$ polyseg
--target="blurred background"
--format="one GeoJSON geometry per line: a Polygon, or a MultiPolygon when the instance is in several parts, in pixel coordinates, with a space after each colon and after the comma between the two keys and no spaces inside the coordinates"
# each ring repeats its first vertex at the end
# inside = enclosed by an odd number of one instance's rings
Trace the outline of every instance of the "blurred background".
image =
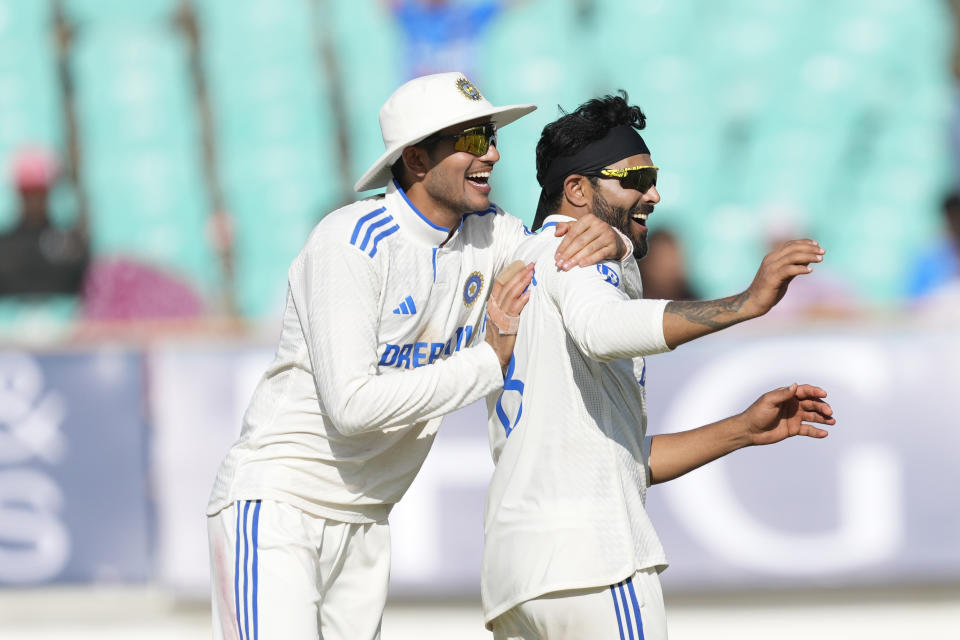
{"type": "MultiPolygon", "coordinates": [[[[827,387],[839,421],[829,439],[743,452],[650,492],[649,506],[673,566],[662,575],[672,638],[960,638],[960,432],[954,399],[960,379],[960,114],[956,0],[210,0],[0,0],[0,638],[209,637],[204,506],[218,463],[237,434],[248,396],[274,351],[290,262],[323,214],[358,197],[351,185],[383,150],[376,112],[397,85],[420,73],[462,70],[494,104],[533,102],[541,108],[500,133],[492,199],[529,225],[538,199],[533,150],[543,125],[590,98],[623,89],[645,111],[662,200],[651,220],[650,254],[641,264],[648,297],[691,299],[731,295],[749,284],[764,253],[788,237],[815,237],[827,250],[826,259],[765,318],[648,360],[649,427],[654,433],[696,426],[741,410],[763,391],[798,379],[827,387]]],[[[447,418],[425,469],[393,516],[394,571],[384,638],[484,638],[478,592],[482,505],[490,469],[483,408],[475,405],[447,418]]]]}

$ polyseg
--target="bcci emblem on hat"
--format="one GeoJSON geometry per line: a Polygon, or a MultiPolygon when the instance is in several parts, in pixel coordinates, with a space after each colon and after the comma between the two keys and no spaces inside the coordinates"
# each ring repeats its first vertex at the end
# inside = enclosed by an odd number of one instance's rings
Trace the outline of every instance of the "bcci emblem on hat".
{"type": "Polygon", "coordinates": [[[484,280],[482,274],[478,272],[474,272],[466,279],[463,291],[463,296],[464,304],[469,307],[474,303],[482,290],[484,280]]]}
{"type": "Polygon", "coordinates": [[[459,77],[456,82],[457,87],[462,94],[469,99],[476,101],[480,100],[482,96],[477,88],[468,80],[464,77],[459,77]]]}

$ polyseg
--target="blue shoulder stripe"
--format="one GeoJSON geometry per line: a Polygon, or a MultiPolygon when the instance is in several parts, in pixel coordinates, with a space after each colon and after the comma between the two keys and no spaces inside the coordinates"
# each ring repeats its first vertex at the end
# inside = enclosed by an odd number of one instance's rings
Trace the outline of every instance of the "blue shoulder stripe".
{"type": "Polygon", "coordinates": [[[552,222],[542,225],[541,228],[536,232],[539,233],[546,229],[550,227],[556,227],[558,223],[556,222],[552,222]]]}
{"type": "Polygon", "coordinates": [[[384,206],[370,212],[359,219],[356,224],[351,237],[350,242],[351,245],[355,245],[361,229],[366,222],[372,218],[382,213],[386,210],[384,206]]]}
{"type": "Polygon", "coordinates": [[[399,230],[399,225],[395,225],[383,231],[373,239],[372,249],[368,255],[372,258],[376,255],[377,251],[377,246],[380,241],[386,237],[394,233],[399,230]]]}
{"type": "Polygon", "coordinates": [[[359,246],[360,251],[366,251],[371,237],[376,229],[393,221],[393,217],[388,215],[378,219],[368,226],[362,242],[359,246]]]}

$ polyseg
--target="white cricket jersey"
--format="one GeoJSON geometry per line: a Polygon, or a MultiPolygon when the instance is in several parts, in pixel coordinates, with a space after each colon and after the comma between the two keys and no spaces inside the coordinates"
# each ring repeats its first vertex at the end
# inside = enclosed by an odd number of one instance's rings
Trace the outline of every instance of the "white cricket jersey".
{"type": "Polygon", "coordinates": [[[496,353],[483,339],[485,302],[494,276],[528,233],[520,221],[492,205],[488,210],[466,215],[446,245],[449,230],[433,224],[415,208],[395,182],[383,194],[348,205],[327,215],[315,228],[289,270],[289,288],[277,355],[259,383],[244,417],[241,435],[221,465],[208,506],[210,516],[234,500],[272,499],[293,505],[313,515],[348,522],[383,521],[415,477],[433,441],[442,416],[502,388],[503,376],[496,353]]]}
{"type": "Polygon", "coordinates": [[[664,300],[643,300],[637,261],[607,262],[566,272],[556,270],[553,256],[558,242],[548,230],[566,216],[548,216],[542,232],[525,240],[513,258],[536,263],[530,299],[521,315],[518,337],[503,389],[488,395],[490,444],[496,466],[487,497],[481,591],[486,622],[522,602],[555,591],[612,585],[645,568],[665,568],[667,559],[643,505],[648,479],[643,355],[668,351],[663,334],[664,300]]]}

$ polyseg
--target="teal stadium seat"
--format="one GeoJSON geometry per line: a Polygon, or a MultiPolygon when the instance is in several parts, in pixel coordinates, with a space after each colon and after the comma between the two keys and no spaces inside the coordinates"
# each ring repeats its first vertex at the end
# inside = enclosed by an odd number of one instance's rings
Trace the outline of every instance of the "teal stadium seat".
{"type": "MultiPolygon", "coordinates": [[[[343,2],[335,0],[323,0],[324,11],[318,25],[322,37],[335,53],[334,63],[339,67],[341,83],[337,90],[346,112],[350,153],[348,170],[351,186],[384,151],[378,117],[379,109],[391,92],[405,80],[402,34],[393,17],[386,8],[387,2],[343,2]]],[[[327,91],[334,90],[327,84],[327,91]]]]}
{"type": "Polygon", "coordinates": [[[91,235],[95,251],[103,255],[128,255],[182,275],[209,298],[223,283],[206,231],[210,207],[202,161],[202,148],[185,43],[168,27],[103,24],[80,32],[71,66],[77,84],[76,109],[84,154],[83,175],[91,212],[91,235]]]}
{"type": "Polygon", "coordinates": [[[0,0],[0,41],[20,35],[33,35],[46,32],[52,24],[53,12],[53,3],[49,0],[0,0]]]}
{"type": "Polygon", "coordinates": [[[158,26],[161,21],[173,19],[182,0],[62,0],[65,16],[68,21],[83,28],[91,25],[100,26],[108,24],[122,24],[137,23],[158,26]]]}
{"type": "Polygon", "coordinates": [[[949,70],[950,22],[944,3],[918,3],[908,0],[838,3],[815,10],[803,1],[726,0],[705,4],[689,0],[643,3],[595,3],[595,15],[582,27],[591,31],[591,49],[579,48],[576,37],[567,39],[567,57],[589,57],[598,87],[571,102],[571,107],[590,95],[623,86],[651,117],[648,136],[662,170],[660,185],[664,200],[653,220],[668,214],[683,236],[695,281],[706,295],[726,295],[747,283],[765,251],[765,220],[777,211],[790,213],[829,249],[831,266],[874,301],[890,304],[902,287],[899,269],[870,267],[927,242],[936,232],[941,191],[953,180],[947,140],[947,127],[954,98],[949,70]],[[916,224],[896,224],[907,216],[916,224]],[[715,259],[720,246],[724,260],[715,259]]]}
{"type": "Polygon", "coordinates": [[[320,216],[342,197],[336,129],[323,68],[319,66],[319,44],[314,31],[314,5],[306,0],[272,4],[250,1],[199,0],[196,4],[202,42],[203,64],[215,126],[219,173],[227,207],[235,222],[236,297],[242,313],[251,317],[274,316],[281,313],[287,268],[320,216]]]}
{"type": "Polygon", "coordinates": [[[43,342],[62,337],[68,337],[72,331],[72,324],[78,315],[80,303],[76,296],[55,295],[32,299],[0,297],[0,339],[10,341],[16,344],[24,344],[34,340],[43,342]]]}
{"type": "Polygon", "coordinates": [[[481,49],[488,58],[487,63],[478,73],[477,83],[494,104],[531,103],[538,105],[537,110],[508,127],[497,140],[502,159],[492,178],[494,201],[529,225],[533,220],[540,191],[536,178],[534,149],[543,126],[559,115],[557,107],[572,109],[596,89],[592,84],[595,67],[577,53],[589,39],[589,33],[577,20],[575,3],[558,3],[547,0],[535,0],[527,3],[517,4],[504,11],[490,25],[481,49]]]}

